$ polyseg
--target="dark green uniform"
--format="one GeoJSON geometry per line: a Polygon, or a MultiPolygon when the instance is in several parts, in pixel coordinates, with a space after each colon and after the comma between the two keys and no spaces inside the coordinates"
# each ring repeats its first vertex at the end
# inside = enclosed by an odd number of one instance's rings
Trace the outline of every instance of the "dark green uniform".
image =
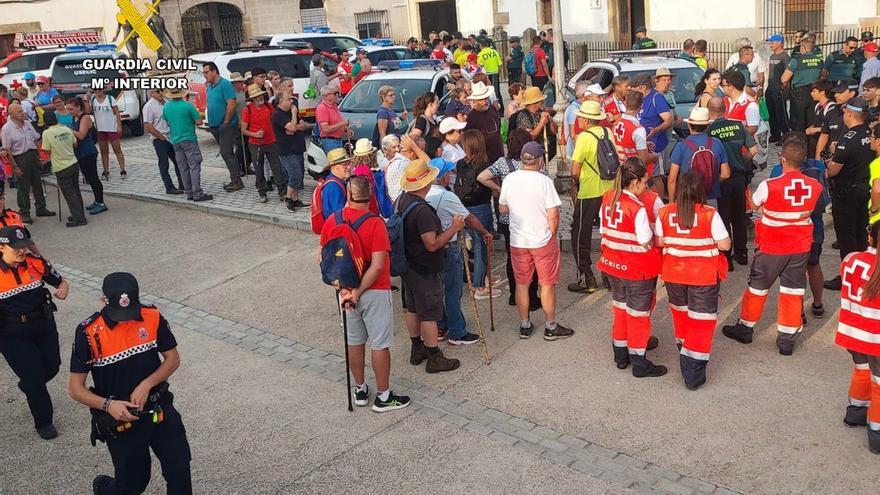
{"type": "Polygon", "coordinates": [[[524,58],[524,53],[521,46],[517,46],[516,48],[511,49],[510,55],[511,59],[506,65],[508,73],[508,77],[509,83],[516,82],[522,82],[522,70],[524,58]]]}
{"type": "Polygon", "coordinates": [[[751,86],[751,74],[749,69],[747,65],[741,62],[738,62],[732,66],[729,70],[739,72],[744,76],[745,86],[751,86]]]}
{"type": "Polygon", "coordinates": [[[815,51],[808,53],[800,53],[797,58],[793,57],[786,68],[794,73],[790,83],[792,90],[790,113],[790,119],[791,129],[802,132],[806,129],[813,102],[810,95],[812,83],[820,79],[821,71],[823,64],[822,53],[815,51]]]}
{"type": "Polygon", "coordinates": [[[657,48],[657,43],[651,38],[646,37],[636,41],[633,45],[632,49],[635,50],[649,49],[653,49],[657,48]]]}
{"type": "Polygon", "coordinates": [[[834,81],[846,79],[856,79],[855,71],[858,64],[858,59],[854,51],[850,56],[844,55],[840,49],[833,52],[826,58],[822,68],[828,71],[828,79],[834,81]]]}

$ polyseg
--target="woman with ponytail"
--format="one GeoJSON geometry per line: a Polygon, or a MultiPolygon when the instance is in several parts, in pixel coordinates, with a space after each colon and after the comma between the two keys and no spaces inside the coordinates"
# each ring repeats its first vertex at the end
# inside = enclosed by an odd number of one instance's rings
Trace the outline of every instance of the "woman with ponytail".
{"type": "Polygon", "coordinates": [[[707,205],[700,176],[691,170],[680,177],[674,203],[663,207],[656,222],[657,243],[662,249],[661,279],[665,282],[677,345],[680,352],[680,366],[687,389],[695,390],[705,383],[707,366],[716,324],[720,285],[727,275],[727,259],[721,252],[729,250],[731,245],[730,237],[717,210],[707,205]]]}
{"type": "Polygon", "coordinates": [[[867,251],[850,253],[843,261],[840,272],[842,280],[841,303],[836,343],[850,352],[854,365],[849,391],[849,402],[843,422],[852,427],[867,426],[869,446],[871,453],[880,454],[880,250],[880,220],[869,227],[869,247],[867,251]]]}
{"type": "Polygon", "coordinates": [[[718,95],[718,89],[722,82],[722,77],[720,72],[717,69],[711,68],[705,72],[700,81],[695,88],[695,94],[697,98],[697,102],[696,107],[708,107],[708,100],[712,97],[718,95]]]}
{"type": "Polygon", "coordinates": [[[601,245],[602,255],[598,263],[598,269],[606,274],[611,286],[614,316],[612,331],[614,359],[619,369],[624,369],[632,362],[632,374],[637,377],[652,377],[664,375],[667,371],[665,366],[655,365],[645,357],[646,351],[656,346],[649,346],[651,328],[650,316],[655,298],[656,282],[660,269],[660,254],[653,246],[653,231],[645,205],[638,198],[645,190],[650,177],[644,163],[635,156],[626,160],[618,169],[614,188],[606,192],[600,209],[602,238],[601,245]]]}

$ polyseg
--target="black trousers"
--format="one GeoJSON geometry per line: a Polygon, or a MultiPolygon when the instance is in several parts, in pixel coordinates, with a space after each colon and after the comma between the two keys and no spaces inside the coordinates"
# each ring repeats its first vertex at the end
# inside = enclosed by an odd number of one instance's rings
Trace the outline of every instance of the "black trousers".
{"type": "MultiPolygon", "coordinates": [[[[509,224],[498,222],[497,229],[504,237],[507,256],[506,265],[506,273],[511,294],[511,299],[515,298],[516,287],[516,283],[513,271],[511,259],[510,232],[509,224]]],[[[536,271],[529,286],[529,304],[535,307],[540,300],[538,294],[538,279],[536,271]]]]}
{"type": "Polygon", "coordinates": [[[588,277],[593,278],[591,270],[592,261],[591,257],[593,224],[598,217],[603,197],[583,199],[577,199],[574,206],[574,210],[571,228],[571,235],[572,249],[579,274],[585,274],[589,273],[588,277]]]}
{"type": "Polygon", "coordinates": [[[17,196],[19,211],[23,216],[30,214],[30,194],[32,189],[34,194],[34,204],[37,211],[46,210],[46,201],[42,184],[41,175],[41,166],[37,150],[30,150],[20,155],[14,156],[15,161],[22,172],[22,176],[17,177],[17,196]]]}
{"type": "Polygon", "coordinates": [[[532,85],[533,86],[537,87],[543,91],[544,86],[546,85],[549,80],[549,77],[545,76],[541,77],[537,76],[529,76],[531,77],[532,85]]]}
{"type": "Polygon", "coordinates": [[[75,164],[56,173],[56,179],[61,192],[64,197],[71,215],[76,222],[82,222],[86,221],[82,195],[79,186],[79,167],[75,164]]]}
{"type": "Polygon", "coordinates": [[[808,85],[792,89],[792,97],[790,105],[790,125],[792,130],[804,132],[809,124],[810,116],[813,112],[813,107],[815,104],[810,95],[812,85],[808,85]]]}
{"type": "Polygon", "coordinates": [[[867,250],[868,202],[871,194],[867,184],[847,183],[837,181],[833,183],[832,208],[833,223],[840,249],[841,260],[853,252],[867,250]]]}
{"type": "Polygon", "coordinates": [[[747,255],[748,251],[747,247],[748,233],[746,225],[746,208],[745,193],[747,185],[747,180],[744,173],[736,173],[721,183],[721,195],[718,201],[718,211],[727,230],[732,239],[733,246],[732,253],[739,255],[747,255]]]}
{"type": "Polygon", "coordinates": [[[104,203],[103,192],[103,186],[97,172],[97,164],[98,154],[87,156],[79,159],[79,164],[80,170],[83,174],[93,193],[95,202],[103,204],[104,203]]]}
{"type": "Polygon", "coordinates": [[[522,83],[522,70],[512,70],[508,68],[508,85],[512,84],[516,82],[522,83]]]}
{"type": "Polygon", "coordinates": [[[4,328],[0,332],[0,351],[10,367],[19,379],[18,387],[25,395],[36,428],[52,425],[53,419],[53,406],[46,384],[56,376],[60,367],[60,355],[58,335],[54,319],[52,317],[23,324],[4,322],[4,328]]]}
{"type": "Polygon", "coordinates": [[[182,419],[178,411],[170,404],[163,405],[164,421],[155,424],[143,419],[117,438],[107,440],[107,445],[114,467],[114,480],[100,487],[96,492],[103,495],[141,494],[147,489],[151,475],[151,449],[159,460],[168,495],[189,495],[193,494],[190,467],[191,453],[182,419]]]}
{"type": "Polygon", "coordinates": [[[765,94],[765,98],[770,116],[771,138],[778,138],[789,131],[789,126],[788,117],[785,104],[785,100],[781,90],[777,89],[768,89],[765,94]]]}

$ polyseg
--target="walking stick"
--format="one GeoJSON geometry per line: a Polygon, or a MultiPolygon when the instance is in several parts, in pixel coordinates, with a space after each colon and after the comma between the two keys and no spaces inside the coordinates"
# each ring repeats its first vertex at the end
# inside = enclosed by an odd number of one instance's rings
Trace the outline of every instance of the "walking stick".
{"type": "Polygon", "coordinates": [[[494,315],[493,292],[492,256],[493,246],[491,242],[486,245],[487,253],[488,277],[489,303],[490,315],[490,331],[495,332],[494,323],[494,315]]]}
{"type": "Polygon", "coordinates": [[[474,291],[472,283],[471,274],[468,262],[468,258],[466,248],[463,239],[463,235],[459,232],[459,243],[464,259],[464,263],[468,285],[470,291],[472,304],[476,319],[478,332],[482,346],[486,365],[490,364],[490,357],[488,348],[484,337],[474,291]]]}
{"type": "MultiPolygon", "coordinates": [[[[349,303],[342,303],[340,309],[342,317],[344,340],[345,363],[346,367],[346,392],[348,404],[348,411],[353,412],[352,399],[350,363],[349,356],[347,324],[346,305],[349,303]]],[[[339,293],[337,290],[337,300],[339,303],[339,293]]]]}
{"type": "Polygon", "coordinates": [[[547,128],[546,123],[543,129],[543,144],[545,153],[544,157],[544,161],[545,167],[549,167],[549,162],[548,158],[549,154],[548,147],[547,128]]]}

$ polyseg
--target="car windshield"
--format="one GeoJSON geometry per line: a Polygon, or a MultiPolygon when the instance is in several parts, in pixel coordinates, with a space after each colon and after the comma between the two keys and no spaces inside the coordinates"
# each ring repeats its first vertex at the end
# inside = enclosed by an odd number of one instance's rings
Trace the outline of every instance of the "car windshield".
{"type": "Polygon", "coordinates": [[[344,112],[367,113],[376,112],[381,105],[378,93],[381,87],[387,85],[395,87],[396,97],[393,107],[394,111],[401,112],[405,109],[411,109],[415,98],[424,93],[431,91],[431,79],[365,79],[356,85],[343,101],[340,106],[340,110],[344,112]]]}
{"type": "Polygon", "coordinates": [[[83,59],[77,59],[59,60],[57,58],[51,77],[53,83],[59,84],[82,83],[91,83],[92,78],[100,78],[117,79],[120,75],[119,71],[111,69],[98,70],[94,69],[88,70],[83,68],[83,59]]]}
{"type": "MultiPolygon", "coordinates": [[[[676,103],[679,104],[696,102],[695,89],[704,73],[700,67],[695,66],[691,67],[671,68],[670,71],[677,76],[672,79],[672,89],[674,93],[676,103]]],[[[623,74],[632,78],[638,74],[645,72],[655,72],[654,71],[636,71],[624,72],[623,74]]]]}
{"type": "Polygon", "coordinates": [[[242,75],[256,67],[262,68],[268,71],[275,70],[279,72],[283,77],[302,78],[309,78],[309,71],[310,55],[292,53],[282,54],[236,58],[229,61],[227,67],[229,72],[238,72],[242,75]]]}

